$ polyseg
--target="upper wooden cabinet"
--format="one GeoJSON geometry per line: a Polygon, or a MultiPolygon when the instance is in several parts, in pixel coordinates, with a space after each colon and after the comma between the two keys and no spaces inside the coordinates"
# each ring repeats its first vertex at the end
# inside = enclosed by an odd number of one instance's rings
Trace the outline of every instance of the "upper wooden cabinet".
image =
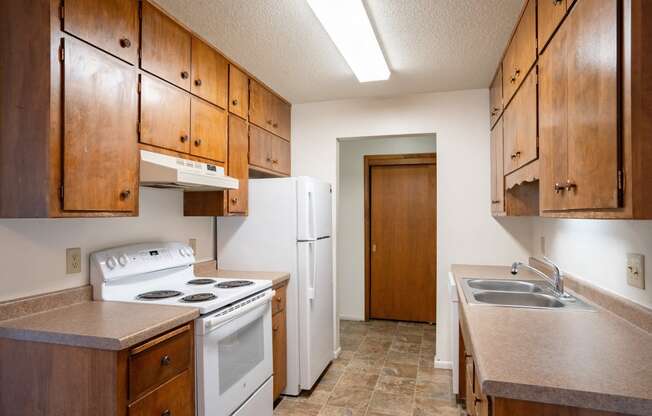
{"type": "Polygon", "coordinates": [[[141,68],[181,88],[190,91],[191,85],[191,34],[148,2],[142,2],[141,68]]]}
{"type": "Polygon", "coordinates": [[[250,104],[249,115],[251,123],[255,124],[262,128],[290,141],[290,105],[286,103],[254,80],[250,80],[250,104]]]}
{"type": "Polygon", "coordinates": [[[225,111],[194,97],[193,97],[191,105],[191,154],[201,157],[221,162],[226,162],[227,138],[227,115],[225,111]]]}
{"type": "Polygon", "coordinates": [[[229,190],[227,193],[227,212],[230,214],[246,214],[248,211],[248,150],[249,144],[248,125],[245,121],[234,116],[230,115],[229,122],[228,175],[239,180],[239,189],[235,190],[229,190]]]}
{"type": "Polygon", "coordinates": [[[554,32],[561,22],[565,15],[567,10],[567,0],[542,0],[537,2],[537,40],[539,53],[541,53],[554,32]]]}
{"type": "Polygon", "coordinates": [[[213,49],[202,41],[195,37],[192,37],[192,54],[191,76],[192,80],[191,89],[192,93],[204,99],[227,110],[228,70],[229,65],[225,58],[220,55],[213,49]]]}
{"type": "Polygon", "coordinates": [[[63,18],[63,27],[65,31],[90,43],[132,64],[137,64],[138,54],[138,2],[133,0],[66,0],[61,7],[61,14],[63,18]]]}
{"type": "Polygon", "coordinates": [[[504,190],[503,148],[503,124],[504,120],[501,118],[491,131],[490,141],[491,153],[491,211],[493,215],[504,215],[505,211],[504,190]]]}
{"type": "Polygon", "coordinates": [[[250,126],[249,159],[249,164],[262,169],[266,172],[278,175],[286,176],[290,174],[290,143],[255,126],[250,126]]]}
{"type": "Polygon", "coordinates": [[[521,88],[505,111],[503,116],[504,134],[504,173],[507,174],[529,163],[538,157],[537,146],[537,76],[536,71],[532,71],[525,80],[521,88]]]}
{"type": "Polygon", "coordinates": [[[249,101],[249,79],[246,74],[233,65],[229,65],[229,101],[228,106],[229,112],[245,119],[248,119],[249,101]]]}
{"type": "Polygon", "coordinates": [[[536,21],[536,0],[528,0],[504,57],[502,65],[503,83],[503,101],[506,105],[510,101],[532,67],[536,61],[537,56],[536,21]]]}
{"type": "Polygon", "coordinates": [[[496,122],[501,116],[503,111],[502,92],[502,66],[499,67],[490,86],[490,124],[492,128],[495,126],[496,122]]]}

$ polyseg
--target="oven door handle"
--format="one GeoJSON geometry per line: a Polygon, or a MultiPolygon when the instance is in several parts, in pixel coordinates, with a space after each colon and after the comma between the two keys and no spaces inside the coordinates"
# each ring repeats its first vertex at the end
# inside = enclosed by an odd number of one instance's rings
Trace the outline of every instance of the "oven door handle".
{"type": "Polygon", "coordinates": [[[253,301],[248,304],[241,306],[233,311],[225,314],[206,319],[204,322],[205,332],[208,333],[217,327],[238,317],[266,303],[269,303],[275,295],[275,290],[269,290],[260,298],[253,301]]]}

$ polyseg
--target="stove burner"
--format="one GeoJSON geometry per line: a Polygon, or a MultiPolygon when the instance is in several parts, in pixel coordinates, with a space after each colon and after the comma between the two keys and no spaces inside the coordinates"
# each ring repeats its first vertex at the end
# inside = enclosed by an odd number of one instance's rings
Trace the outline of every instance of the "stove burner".
{"type": "Polygon", "coordinates": [[[193,279],[187,282],[187,284],[194,285],[204,285],[208,284],[215,283],[215,281],[214,279],[206,278],[201,278],[199,279],[193,279]]]}
{"type": "Polygon", "coordinates": [[[138,299],[147,300],[156,300],[169,298],[178,296],[182,295],[182,292],[173,290],[158,290],[142,293],[137,296],[138,299]]]}
{"type": "Polygon", "coordinates": [[[230,281],[219,283],[215,286],[218,288],[225,289],[235,288],[252,285],[254,284],[254,282],[245,280],[232,280],[234,281],[230,281]]]}
{"type": "Polygon", "coordinates": [[[218,297],[212,293],[198,293],[192,295],[186,296],[181,299],[182,302],[187,302],[189,303],[206,301],[215,299],[218,297]]]}

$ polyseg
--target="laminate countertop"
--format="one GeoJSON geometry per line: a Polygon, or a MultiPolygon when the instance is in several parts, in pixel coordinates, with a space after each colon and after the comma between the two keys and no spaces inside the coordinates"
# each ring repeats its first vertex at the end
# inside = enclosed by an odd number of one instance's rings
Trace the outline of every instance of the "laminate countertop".
{"type": "Polygon", "coordinates": [[[242,271],[230,270],[216,269],[214,260],[212,261],[204,262],[195,264],[194,269],[196,275],[200,277],[212,277],[238,279],[261,280],[270,280],[273,287],[290,280],[290,272],[247,271],[242,271]]]}
{"type": "Polygon", "coordinates": [[[0,338],[58,344],[108,350],[123,350],[197,318],[199,314],[198,308],[188,307],[102,301],[85,301],[46,311],[23,316],[18,318],[0,321],[0,338]]]}
{"type": "Polygon", "coordinates": [[[451,271],[456,280],[460,304],[460,319],[465,321],[465,330],[472,343],[472,350],[483,394],[493,396],[640,415],[652,415],[652,335],[594,304],[596,311],[529,309],[471,304],[467,303],[461,284],[463,278],[513,279],[509,267],[453,265],[451,271]]]}

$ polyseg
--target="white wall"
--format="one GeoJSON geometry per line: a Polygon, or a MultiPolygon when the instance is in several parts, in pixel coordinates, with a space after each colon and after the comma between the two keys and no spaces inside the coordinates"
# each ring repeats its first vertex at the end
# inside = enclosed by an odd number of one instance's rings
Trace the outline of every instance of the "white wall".
{"type": "Polygon", "coordinates": [[[652,243],[652,221],[596,220],[572,220],[535,218],[533,222],[533,237],[532,246],[536,255],[542,254],[540,237],[545,237],[545,253],[563,269],[580,278],[646,306],[652,308],[652,243]],[[626,274],[626,253],[643,253],[648,263],[645,290],[638,289],[627,285],[626,274]]]}
{"type": "Polygon", "coordinates": [[[140,217],[134,218],[89,219],[0,219],[0,301],[74,287],[89,283],[89,254],[94,251],[118,245],[150,241],[178,241],[187,242],[189,238],[197,238],[198,260],[209,260],[214,258],[213,217],[183,217],[183,198],[181,192],[172,190],[157,190],[149,188],[140,188],[140,217]],[[65,275],[65,251],[66,247],[80,247],[82,251],[82,274],[65,275]]]}
{"type": "Polygon", "coordinates": [[[439,360],[449,360],[449,322],[447,284],[447,275],[452,263],[507,264],[517,258],[526,259],[531,249],[531,221],[527,219],[510,218],[497,221],[489,214],[490,188],[490,149],[489,145],[488,90],[471,90],[455,92],[409,95],[390,98],[335,101],[293,105],[292,110],[292,145],[293,175],[312,175],[326,180],[334,185],[334,200],[338,198],[337,179],[338,163],[336,138],[414,134],[436,134],[437,140],[438,227],[437,234],[438,253],[437,264],[437,353],[439,360]]]}
{"type": "Polygon", "coordinates": [[[337,251],[337,278],[339,315],[344,319],[357,320],[364,320],[364,155],[422,153],[436,153],[435,134],[430,135],[359,138],[348,140],[341,140],[339,144],[339,165],[338,184],[339,194],[337,210],[338,215],[337,230],[338,237],[336,245],[337,251]]]}

